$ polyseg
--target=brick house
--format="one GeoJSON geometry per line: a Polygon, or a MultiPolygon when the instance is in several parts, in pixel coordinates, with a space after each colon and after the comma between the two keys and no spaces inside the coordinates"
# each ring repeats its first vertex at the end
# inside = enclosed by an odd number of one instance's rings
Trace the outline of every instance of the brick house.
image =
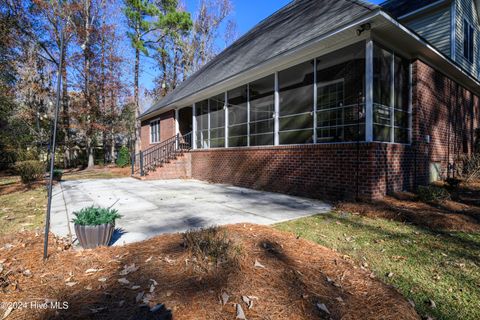
{"type": "Polygon", "coordinates": [[[478,47],[480,2],[471,0],[431,1],[391,0],[379,6],[356,0],[298,0],[292,2],[257,25],[168,95],[154,104],[141,115],[142,154],[136,155],[133,171],[150,179],[173,178],[190,178],[312,197],[376,199],[392,191],[408,190],[454,175],[456,164],[462,156],[472,154],[480,118],[480,95],[478,47]],[[191,150],[178,159],[161,167],[169,145],[176,150],[180,141],[191,143],[191,150]]]}

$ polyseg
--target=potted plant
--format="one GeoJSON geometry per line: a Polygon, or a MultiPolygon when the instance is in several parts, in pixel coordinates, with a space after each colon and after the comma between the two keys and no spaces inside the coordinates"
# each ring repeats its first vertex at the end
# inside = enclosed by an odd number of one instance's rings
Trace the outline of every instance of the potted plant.
{"type": "Polygon", "coordinates": [[[99,246],[107,246],[111,239],[115,226],[115,220],[121,218],[121,216],[116,209],[104,208],[91,206],[84,208],[77,212],[74,212],[75,217],[73,221],[77,238],[82,247],[85,249],[95,248],[99,246]]]}

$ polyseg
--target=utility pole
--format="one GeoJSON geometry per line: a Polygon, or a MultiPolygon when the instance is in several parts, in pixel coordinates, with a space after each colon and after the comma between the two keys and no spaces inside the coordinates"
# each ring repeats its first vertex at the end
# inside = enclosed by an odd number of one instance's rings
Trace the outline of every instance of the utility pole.
{"type": "Polygon", "coordinates": [[[63,60],[64,43],[63,22],[60,17],[60,56],[58,65],[57,84],[56,100],[54,116],[53,130],[50,148],[50,172],[48,186],[48,194],[47,192],[48,200],[47,209],[45,222],[44,251],[43,258],[45,261],[48,257],[48,244],[49,236],[50,218],[52,198],[52,191],[53,175],[55,159],[56,141],[57,126],[60,103],[61,93],[62,72],[63,60]]]}

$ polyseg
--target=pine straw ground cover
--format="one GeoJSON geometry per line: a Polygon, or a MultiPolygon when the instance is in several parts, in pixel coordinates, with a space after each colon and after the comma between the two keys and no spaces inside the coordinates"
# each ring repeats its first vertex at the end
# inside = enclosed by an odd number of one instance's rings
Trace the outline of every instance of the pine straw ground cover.
{"type": "Polygon", "coordinates": [[[3,292],[0,291],[0,301],[64,301],[68,302],[68,310],[35,310],[30,308],[13,310],[7,319],[165,319],[169,317],[134,317],[140,313],[139,304],[148,303],[150,307],[161,303],[172,312],[174,319],[235,319],[237,304],[241,306],[248,319],[420,319],[414,309],[397,291],[378,280],[369,272],[353,264],[350,259],[314,243],[268,227],[241,224],[219,228],[215,240],[201,240],[211,238],[211,234],[203,235],[192,233],[185,236],[178,234],[163,235],[146,241],[124,246],[78,251],[66,248],[61,240],[52,240],[50,247],[51,254],[47,263],[42,262],[42,236],[26,233],[2,240],[0,254],[3,265],[3,292]],[[253,302],[253,307],[249,309],[242,296],[253,302]],[[207,261],[202,257],[202,253],[211,256],[207,261]]]}
{"type": "Polygon", "coordinates": [[[438,320],[469,319],[475,320],[480,319],[480,182],[463,182],[454,187],[445,185],[451,195],[451,200],[427,203],[419,201],[414,194],[404,193],[369,203],[344,202],[337,204],[336,209],[329,214],[306,218],[279,224],[278,229],[291,232],[349,256],[358,264],[373,271],[383,281],[396,287],[403,295],[414,303],[418,313],[426,318],[431,317],[438,320]]]}

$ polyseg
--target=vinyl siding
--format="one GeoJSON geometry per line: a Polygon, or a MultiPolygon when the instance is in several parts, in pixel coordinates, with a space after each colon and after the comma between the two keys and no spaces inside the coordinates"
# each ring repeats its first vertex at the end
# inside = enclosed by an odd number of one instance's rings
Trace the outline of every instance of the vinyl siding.
{"type": "Polygon", "coordinates": [[[450,35],[451,23],[451,11],[450,6],[443,6],[442,8],[411,18],[407,18],[402,21],[406,26],[413,30],[433,45],[440,51],[449,57],[451,53],[451,39],[450,35]]]}
{"type": "Polygon", "coordinates": [[[473,76],[478,79],[479,77],[479,41],[480,33],[478,17],[473,0],[456,0],[456,55],[455,60],[459,65],[473,76]],[[464,58],[464,50],[463,46],[464,36],[463,31],[464,17],[475,28],[474,45],[474,55],[473,64],[464,58]]]}

